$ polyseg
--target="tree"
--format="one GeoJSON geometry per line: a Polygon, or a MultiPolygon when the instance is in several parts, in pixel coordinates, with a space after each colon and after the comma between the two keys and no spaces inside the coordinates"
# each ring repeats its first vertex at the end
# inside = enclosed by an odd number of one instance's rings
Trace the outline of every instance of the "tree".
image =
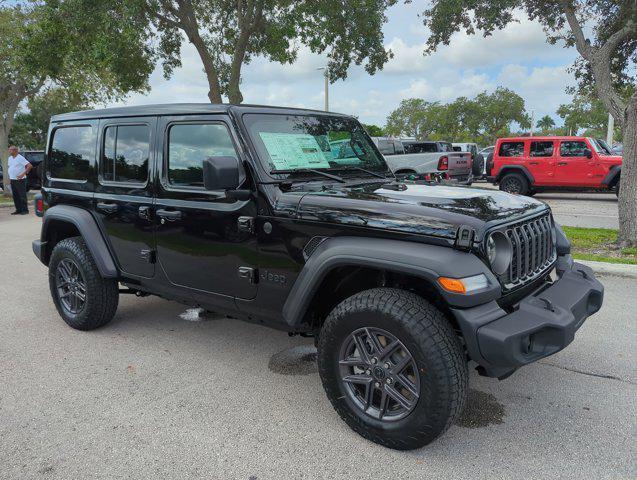
{"type": "Polygon", "coordinates": [[[427,139],[431,134],[437,131],[437,125],[439,124],[440,104],[436,102],[428,102],[421,99],[412,98],[402,100],[398,108],[390,113],[387,119],[386,132],[391,135],[413,137],[419,140],[427,139]]]}
{"type": "Polygon", "coordinates": [[[620,94],[628,85],[635,85],[635,65],[637,61],[637,2],[633,0],[558,0],[551,2],[544,0],[434,0],[423,14],[425,27],[432,33],[427,41],[426,52],[431,53],[441,44],[448,44],[453,33],[461,30],[474,35],[477,29],[486,36],[514,21],[514,12],[522,8],[529,18],[541,23],[547,34],[547,39],[551,44],[561,41],[567,46],[575,46],[580,56],[574,69],[580,90],[593,89],[600,100],[622,130],[624,148],[619,205],[620,232],[617,240],[624,245],[637,245],[637,90],[626,101],[620,94]]]}
{"type": "Polygon", "coordinates": [[[69,90],[59,87],[53,87],[44,90],[28,99],[27,104],[28,111],[19,111],[15,116],[13,127],[8,142],[29,149],[44,149],[46,142],[49,123],[52,116],[63,113],[90,108],[84,96],[74,94],[69,90]]]}
{"type": "Polygon", "coordinates": [[[507,135],[511,124],[516,123],[524,127],[529,121],[522,98],[514,92],[503,87],[498,87],[493,93],[482,92],[472,99],[461,97],[448,104],[441,104],[437,102],[430,102],[420,99],[406,99],[388,116],[386,129],[388,133],[398,136],[410,136],[421,140],[425,139],[455,141],[469,141],[484,144],[491,144],[497,137],[507,135]]]}
{"type": "Polygon", "coordinates": [[[545,115],[545,116],[538,120],[537,123],[537,128],[541,130],[542,132],[546,132],[551,129],[555,127],[555,123],[553,119],[548,115],[545,115]]]}
{"type": "MultiPolygon", "coordinates": [[[[86,102],[118,98],[130,91],[142,91],[147,89],[147,79],[154,67],[153,56],[147,44],[147,38],[140,22],[144,20],[141,10],[133,11],[127,3],[114,0],[103,0],[99,2],[89,2],[85,0],[52,0],[42,3],[30,2],[26,4],[0,4],[0,152],[4,171],[7,171],[7,144],[18,109],[22,102],[34,96],[44,88],[55,84],[67,90],[68,94],[84,98],[86,102]]],[[[4,192],[8,192],[8,175],[4,175],[4,192]]]]}
{"type": "MultiPolygon", "coordinates": [[[[583,134],[587,136],[600,137],[605,138],[607,132],[608,120],[608,113],[605,106],[593,92],[589,93],[579,93],[575,95],[570,103],[561,105],[557,108],[557,113],[564,121],[564,130],[573,134],[577,134],[580,130],[584,130],[583,134]]],[[[621,140],[621,130],[616,125],[614,136],[617,140],[621,140]]],[[[626,101],[632,93],[629,88],[621,94],[626,101]]]]}
{"type": "Polygon", "coordinates": [[[385,10],[397,0],[355,0],[347,2],[335,0],[147,0],[147,10],[160,36],[160,46],[164,62],[165,75],[169,75],[174,67],[180,65],[179,55],[184,35],[197,51],[208,81],[210,103],[221,103],[224,94],[232,104],[242,103],[243,97],[240,88],[242,67],[257,55],[272,61],[285,64],[295,62],[300,44],[305,44],[315,53],[328,52],[330,78],[332,82],[346,77],[348,68],[352,63],[359,65],[366,60],[365,69],[371,74],[384,65],[392,54],[383,47],[382,25],[386,22],[385,10]]]}
{"type": "Polygon", "coordinates": [[[363,126],[368,134],[373,137],[380,137],[385,136],[385,132],[384,132],[383,128],[373,124],[363,124],[363,126]]]}

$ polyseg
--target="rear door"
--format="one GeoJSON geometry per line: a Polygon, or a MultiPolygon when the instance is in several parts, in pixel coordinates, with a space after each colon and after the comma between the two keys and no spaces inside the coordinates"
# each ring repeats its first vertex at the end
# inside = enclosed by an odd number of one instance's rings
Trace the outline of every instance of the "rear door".
{"type": "Polygon", "coordinates": [[[530,146],[528,152],[525,151],[526,160],[525,165],[533,177],[536,185],[551,185],[555,183],[555,167],[557,151],[556,140],[534,140],[529,142],[530,146]]]}
{"type": "Polygon", "coordinates": [[[154,152],[152,148],[156,131],[156,120],[153,116],[139,118],[111,119],[101,120],[98,148],[98,182],[95,189],[94,202],[94,210],[102,228],[105,232],[121,271],[128,275],[148,278],[153,277],[155,272],[154,243],[154,226],[152,222],[153,193],[152,182],[154,152]]]}
{"type": "Polygon", "coordinates": [[[254,227],[257,209],[255,199],[239,200],[233,198],[225,191],[207,191],[203,185],[203,161],[209,157],[226,156],[242,157],[228,116],[220,114],[202,116],[164,117],[160,120],[159,130],[163,138],[163,150],[156,203],[156,237],[158,261],[171,283],[191,290],[193,294],[212,294],[224,296],[224,300],[234,302],[233,298],[250,299],[256,297],[258,257],[256,237],[254,227]]]}
{"type": "Polygon", "coordinates": [[[584,140],[560,140],[559,155],[557,159],[555,177],[557,185],[566,186],[571,186],[592,187],[600,183],[599,179],[595,179],[593,175],[595,160],[587,158],[587,154],[589,147],[584,140]]]}

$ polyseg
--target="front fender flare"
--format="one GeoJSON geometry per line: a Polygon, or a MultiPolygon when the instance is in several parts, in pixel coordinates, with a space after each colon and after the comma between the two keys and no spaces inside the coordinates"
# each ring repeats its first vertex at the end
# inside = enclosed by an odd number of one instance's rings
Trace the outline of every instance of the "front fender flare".
{"type": "MultiPolygon", "coordinates": [[[[101,275],[106,278],[117,278],[119,275],[117,268],[107,244],[93,216],[86,210],[78,207],[67,205],[57,205],[47,209],[44,214],[41,233],[41,243],[44,244],[49,240],[51,234],[50,229],[54,220],[70,223],[76,227],[83,239],[92,255],[101,275]]],[[[42,258],[43,262],[48,263],[48,257],[42,258]]]]}
{"type": "Polygon", "coordinates": [[[613,165],[602,181],[602,185],[607,185],[605,186],[613,185],[618,176],[621,174],[621,166],[619,165],[613,165]]]}
{"type": "Polygon", "coordinates": [[[350,237],[335,237],[324,241],[310,257],[304,266],[292,288],[283,307],[282,314],[285,321],[292,327],[297,327],[302,323],[310,303],[327,274],[335,268],[345,266],[361,266],[408,274],[419,277],[433,285],[450,305],[460,308],[464,308],[487,302],[499,297],[501,293],[500,284],[493,274],[477,256],[448,247],[397,240],[350,237]],[[486,275],[490,285],[487,289],[472,295],[453,294],[442,290],[437,281],[440,276],[459,278],[480,274],[486,275]]]}

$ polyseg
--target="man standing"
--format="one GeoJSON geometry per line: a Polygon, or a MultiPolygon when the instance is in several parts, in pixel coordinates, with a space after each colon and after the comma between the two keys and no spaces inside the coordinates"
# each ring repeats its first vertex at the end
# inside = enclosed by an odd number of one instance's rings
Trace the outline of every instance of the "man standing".
{"type": "Polygon", "coordinates": [[[8,170],[14,204],[16,209],[11,215],[25,215],[29,213],[28,208],[26,188],[27,180],[27,175],[33,166],[23,156],[19,154],[19,149],[15,146],[10,146],[9,151],[8,166],[8,170]]]}

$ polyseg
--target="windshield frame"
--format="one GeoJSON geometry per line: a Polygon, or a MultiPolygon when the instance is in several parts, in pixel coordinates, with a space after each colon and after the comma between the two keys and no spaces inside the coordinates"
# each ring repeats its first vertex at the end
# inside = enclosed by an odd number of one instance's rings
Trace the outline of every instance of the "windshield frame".
{"type": "MultiPolygon", "coordinates": [[[[362,168],[384,176],[394,175],[384,157],[362,125],[356,118],[345,115],[325,112],[304,112],[243,112],[240,117],[243,131],[256,158],[257,168],[270,180],[289,180],[295,173],[271,173],[278,168],[273,167],[266,148],[262,141],[258,136],[259,132],[253,128],[253,124],[259,119],[267,117],[303,117],[316,118],[324,121],[327,117],[338,122],[349,123],[354,127],[348,130],[352,139],[355,127],[360,137],[365,140],[367,147],[379,161],[377,166],[362,162],[353,166],[362,168]]],[[[302,167],[289,169],[300,171],[311,169],[327,173],[334,173],[338,175],[345,173],[346,177],[355,174],[357,178],[372,178],[372,175],[356,169],[347,169],[353,165],[341,165],[328,168],[302,167]]],[[[325,182],[327,179],[317,175],[316,180],[325,182]]]]}

